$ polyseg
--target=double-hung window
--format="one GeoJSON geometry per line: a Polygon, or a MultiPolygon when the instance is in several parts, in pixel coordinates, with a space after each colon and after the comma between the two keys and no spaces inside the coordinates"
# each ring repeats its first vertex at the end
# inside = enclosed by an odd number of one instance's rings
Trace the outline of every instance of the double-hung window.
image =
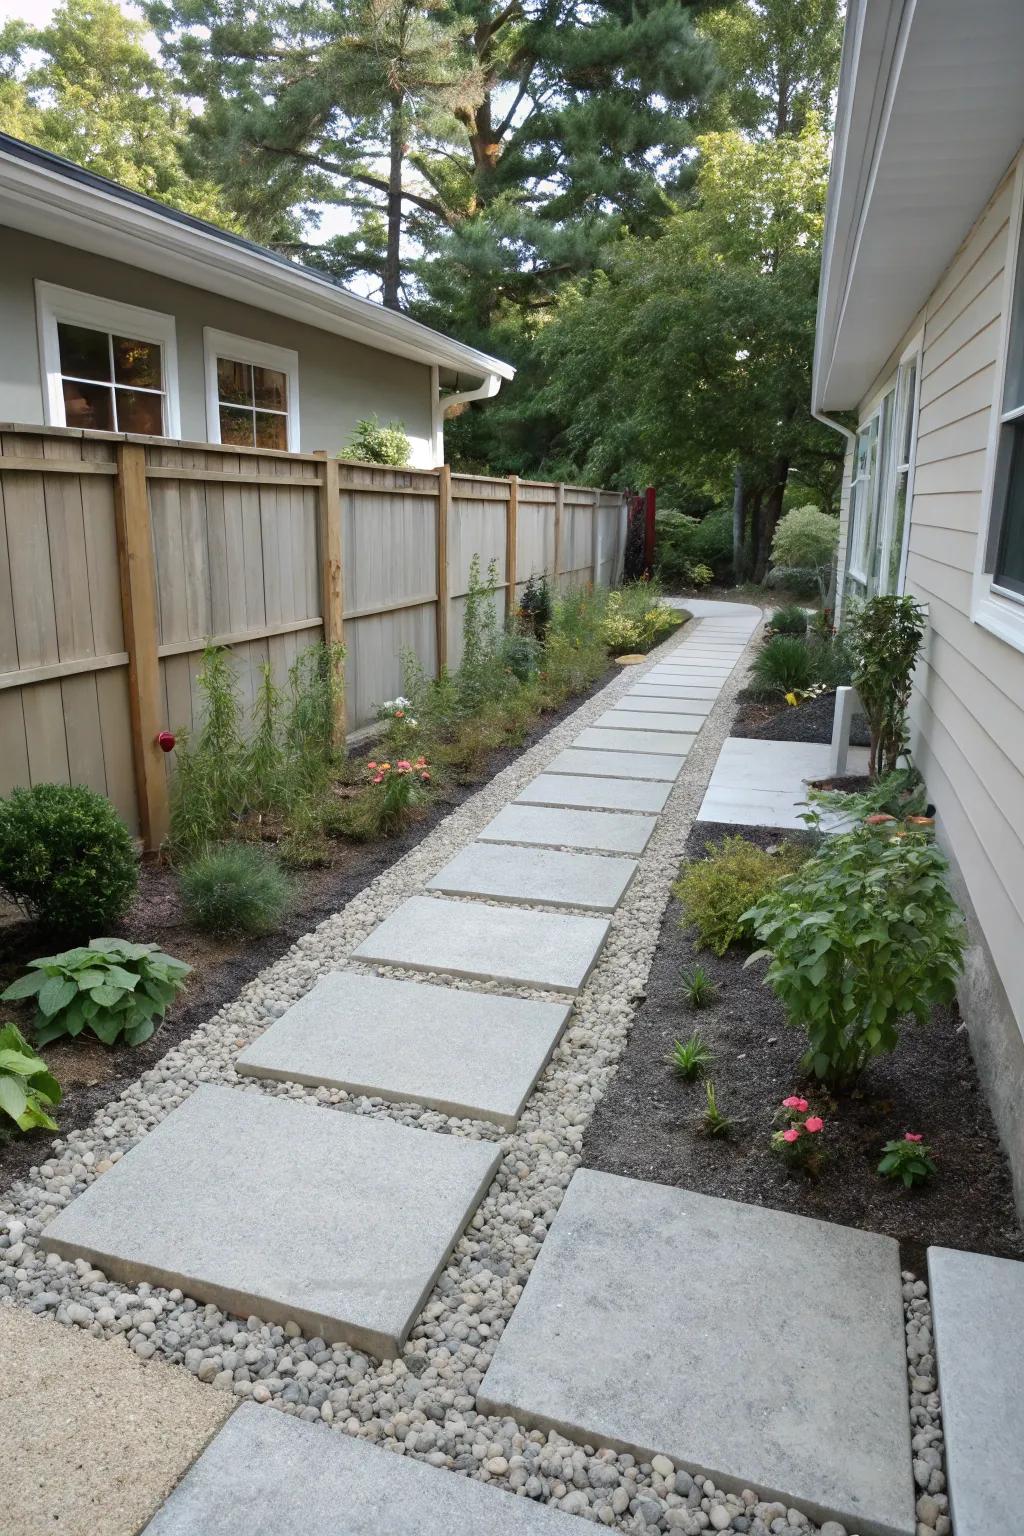
{"type": "Polygon", "coordinates": [[[1024,241],[1019,241],[1007,346],[999,423],[988,552],[993,588],[1016,599],[1024,595],[1024,241]]]}
{"type": "Polygon", "coordinates": [[[211,441],[233,446],[297,451],[299,447],[298,390],[298,356],[297,352],[207,328],[204,332],[207,388],[208,429],[211,441]]]}
{"type": "Polygon", "coordinates": [[[896,376],[857,435],[850,498],[845,594],[856,599],[901,591],[903,585],[916,427],[918,354],[916,345],[903,359],[896,376]]]}
{"type": "Polygon", "coordinates": [[[45,419],[49,425],[160,436],[178,436],[179,430],[174,319],[170,316],[38,281],[36,285],[37,314],[44,381],[45,419]]]}

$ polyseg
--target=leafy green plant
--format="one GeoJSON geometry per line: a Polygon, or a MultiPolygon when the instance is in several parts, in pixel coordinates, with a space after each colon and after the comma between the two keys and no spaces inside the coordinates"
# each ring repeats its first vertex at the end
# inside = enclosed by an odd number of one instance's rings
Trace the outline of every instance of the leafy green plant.
{"type": "Polygon", "coordinates": [[[231,843],[199,853],[180,872],[181,893],[187,917],[200,930],[218,935],[260,935],[271,931],[278,926],[289,901],[289,884],[277,863],[260,848],[249,844],[231,843]]]}
{"type": "Polygon", "coordinates": [[[792,843],[784,842],[770,849],[763,849],[740,836],[727,837],[719,844],[707,843],[707,857],[684,865],[679,878],[673,886],[673,892],[684,908],[683,926],[695,926],[701,944],[719,955],[748,936],[749,930],[743,918],[748,909],[761,899],[774,883],[797,868],[807,856],[806,850],[792,843]]]}
{"type": "Polygon", "coordinates": [[[771,562],[775,566],[812,572],[824,603],[829,572],[838,547],[839,531],[839,519],[811,504],[791,509],[779,520],[772,537],[771,562]]]}
{"type": "Polygon", "coordinates": [[[751,686],[759,695],[805,691],[815,680],[811,652],[805,640],[791,635],[775,635],[756,653],[751,668],[751,686]]]}
{"type": "Polygon", "coordinates": [[[476,712],[501,691],[500,643],[502,638],[497,618],[497,563],[493,559],[488,565],[486,577],[482,577],[479,556],[475,553],[471,559],[463,613],[463,652],[456,678],[456,685],[460,711],[465,716],[476,712]]]}
{"type": "Polygon", "coordinates": [[[672,1050],[666,1058],[676,1074],[688,1082],[703,1075],[705,1068],[712,1062],[713,1054],[697,1030],[685,1042],[675,1041],[672,1050]]]}
{"type": "Polygon", "coordinates": [[[260,681],[253,707],[253,728],[244,751],[243,773],[249,807],[258,813],[268,812],[281,805],[287,794],[288,767],[281,740],[282,728],[283,696],[274,682],[269,663],[262,663],[260,681]]]}
{"type": "Polygon", "coordinates": [[[404,759],[395,763],[371,761],[367,763],[368,786],[360,795],[347,802],[340,816],[343,834],[355,840],[366,841],[391,836],[404,828],[427,799],[427,786],[431,781],[431,772],[424,757],[412,762],[404,759]]]}
{"type": "Polygon", "coordinates": [[[722,1138],[729,1136],[733,1126],[733,1120],[720,1109],[714,1084],[709,1078],[704,1083],[706,1104],[702,1123],[705,1134],[711,1137],[722,1138]]]}
{"type": "Polygon", "coordinates": [[[610,593],[604,610],[603,638],[608,650],[615,654],[648,651],[684,622],[684,616],[679,610],[666,606],[662,601],[659,585],[651,582],[640,581],[625,586],[610,593]]]}
{"type": "Polygon", "coordinates": [[[246,804],[246,755],[242,732],[242,714],[237,682],[229,651],[222,647],[208,646],[203,650],[197,684],[203,699],[202,721],[197,731],[182,733],[175,751],[175,770],[170,783],[170,842],[175,851],[192,852],[228,836],[246,804]]]}
{"type": "Polygon", "coordinates": [[[922,1135],[906,1131],[903,1138],[891,1140],[884,1144],[877,1172],[886,1177],[900,1180],[907,1189],[926,1182],[938,1172],[937,1165],[922,1135]]]}
{"type": "Polygon", "coordinates": [[[782,1003],[789,1023],[807,1032],[808,1047],[804,1065],[836,1090],[850,1087],[873,1056],[895,1049],[904,1017],[926,1022],[935,1004],[951,1000],[963,962],[965,931],[962,917],[946,883],[947,863],[934,841],[918,832],[888,838],[861,826],[851,833],[832,836],[793,874],[777,884],[742,917],[764,947],[746,963],[766,954],[771,959],[765,979],[782,1003]]]}
{"type": "Polygon", "coordinates": [[[519,683],[527,683],[539,670],[543,648],[532,635],[510,633],[503,636],[500,647],[500,658],[502,663],[513,675],[519,683]]]}
{"type": "Polygon", "coordinates": [[[807,633],[808,621],[806,610],[797,604],[787,604],[776,611],[771,618],[770,625],[773,634],[801,637],[807,633]]]}
{"type": "Polygon", "coordinates": [[[147,1040],[182,986],[192,967],[161,952],[156,945],[131,943],[111,938],[96,938],[86,946],[32,961],[28,973],[17,980],[1,995],[4,1001],[34,997],[37,1010],[34,1022],[35,1041],[41,1046],[62,1035],[76,1036],[87,1028],[105,1044],[113,1044],[120,1036],[126,1044],[135,1046],[147,1040]]]}
{"type": "Polygon", "coordinates": [[[695,1010],[704,1008],[718,999],[718,988],[703,967],[698,966],[682,970],[681,977],[684,997],[689,1006],[695,1010]]]}
{"type": "Polygon", "coordinates": [[[908,746],[907,718],[912,688],[912,677],[925,630],[925,610],[909,596],[877,596],[854,608],[846,621],[854,657],[853,681],[867,716],[870,734],[869,772],[873,776],[884,774],[897,767],[908,746]]]}
{"type": "Polygon", "coordinates": [[[817,1174],[825,1158],[822,1136],[825,1129],[825,1121],[817,1111],[811,1112],[811,1104],[800,1095],[789,1095],[782,1102],[775,1116],[776,1130],[771,1134],[771,1149],[789,1165],[799,1167],[805,1172],[817,1174]]]}
{"type": "Polygon", "coordinates": [[[532,634],[536,640],[543,642],[552,619],[553,609],[551,594],[546,573],[542,573],[539,578],[531,574],[519,598],[518,613],[522,628],[532,634]]]}
{"type": "Polygon", "coordinates": [[[61,1089],[44,1062],[32,1049],[14,1023],[7,1023],[0,1028],[0,1114],[6,1115],[22,1132],[37,1128],[55,1130],[59,1127],[48,1111],[61,1101],[61,1089]]]}
{"type": "MultiPolygon", "coordinates": [[[[897,818],[924,814],[927,806],[927,792],[924,783],[916,769],[909,765],[903,768],[896,768],[879,778],[864,791],[809,790],[811,807],[837,811],[857,819],[883,814],[897,818]]],[[[804,819],[813,821],[813,816],[804,819]]]]}
{"type": "Polygon", "coordinates": [[[382,425],[375,416],[358,420],[354,434],[339,457],[348,457],[383,466],[404,467],[408,465],[411,454],[411,444],[403,423],[394,420],[382,425]]]}
{"type": "Polygon", "coordinates": [[[129,907],[137,890],[138,868],[132,836],[107,799],[82,785],[39,784],[31,788],[18,788],[0,802],[0,890],[49,932],[83,936],[119,919],[129,907]]]}

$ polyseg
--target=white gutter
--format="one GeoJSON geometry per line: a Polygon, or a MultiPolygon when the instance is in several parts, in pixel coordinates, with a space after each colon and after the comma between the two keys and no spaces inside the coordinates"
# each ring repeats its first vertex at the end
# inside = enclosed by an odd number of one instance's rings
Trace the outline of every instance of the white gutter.
{"type": "Polygon", "coordinates": [[[487,373],[481,385],[476,388],[444,395],[440,392],[439,369],[435,366],[432,370],[431,390],[432,410],[432,433],[435,468],[444,463],[444,417],[450,406],[464,404],[479,399],[492,399],[500,390],[502,379],[496,372],[487,373]]]}
{"type": "Polygon", "coordinates": [[[440,396],[440,403],[443,415],[453,406],[471,402],[480,399],[490,399],[497,395],[500,390],[502,379],[496,372],[490,372],[485,378],[480,386],[472,389],[440,396]]]}

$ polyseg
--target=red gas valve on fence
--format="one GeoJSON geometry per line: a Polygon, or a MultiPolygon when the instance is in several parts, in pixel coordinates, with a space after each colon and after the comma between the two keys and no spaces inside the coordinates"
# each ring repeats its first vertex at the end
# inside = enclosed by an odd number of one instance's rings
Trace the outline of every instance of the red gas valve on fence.
{"type": "Polygon", "coordinates": [[[156,737],[156,743],[164,753],[170,753],[174,748],[176,744],[176,739],[173,733],[168,730],[161,730],[156,737]]]}

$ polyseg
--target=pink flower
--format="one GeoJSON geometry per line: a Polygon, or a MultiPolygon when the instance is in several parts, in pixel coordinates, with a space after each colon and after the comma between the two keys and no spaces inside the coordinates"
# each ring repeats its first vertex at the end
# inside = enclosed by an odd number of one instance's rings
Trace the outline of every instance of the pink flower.
{"type": "Polygon", "coordinates": [[[924,1139],[922,1134],[907,1132],[904,1137],[905,1142],[919,1143],[924,1139]]]}
{"type": "Polygon", "coordinates": [[[398,770],[402,772],[407,772],[411,770],[412,764],[407,760],[399,760],[396,765],[398,770]]]}
{"type": "Polygon", "coordinates": [[[367,766],[368,771],[376,771],[378,764],[374,761],[368,761],[367,766]]]}
{"type": "Polygon", "coordinates": [[[383,774],[378,773],[372,778],[372,782],[374,785],[378,785],[383,782],[383,774]]]}
{"type": "Polygon", "coordinates": [[[429,782],[431,778],[430,772],[425,771],[420,774],[422,782],[429,782]]]}
{"type": "Polygon", "coordinates": [[[823,1118],[816,1116],[811,1116],[805,1122],[805,1129],[810,1133],[818,1133],[823,1129],[824,1123],[823,1118]]]}
{"type": "Polygon", "coordinates": [[[808,1101],[798,1096],[792,1095],[782,1101],[783,1107],[796,1110],[801,1113],[805,1112],[809,1108],[808,1101]]]}
{"type": "Polygon", "coordinates": [[[796,1142],[799,1138],[800,1134],[800,1130],[794,1126],[782,1132],[782,1139],[786,1142],[791,1144],[796,1142]]]}

